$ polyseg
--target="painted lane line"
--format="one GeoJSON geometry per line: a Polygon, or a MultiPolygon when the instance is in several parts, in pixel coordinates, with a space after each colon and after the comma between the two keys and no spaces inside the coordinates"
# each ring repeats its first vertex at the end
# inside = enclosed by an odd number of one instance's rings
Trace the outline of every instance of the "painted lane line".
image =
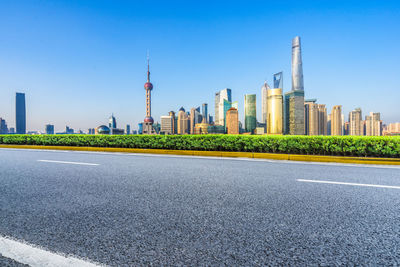
{"type": "Polygon", "coordinates": [[[297,179],[298,182],[318,183],[330,184],[343,185],[357,186],[368,187],[385,188],[396,189],[400,189],[400,186],[381,185],[373,184],[364,184],[358,183],[340,182],[331,181],[315,180],[297,179]]]}
{"type": "Polygon", "coordinates": [[[101,266],[101,265],[90,262],[73,257],[61,255],[47,251],[38,247],[33,246],[26,243],[17,241],[12,239],[0,236],[0,254],[4,257],[9,258],[20,263],[29,265],[33,267],[40,266],[60,266],[58,267],[77,266],[88,267],[101,266]]]}
{"type": "Polygon", "coordinates": [[[92,163],[76,162],[63,161],[47,160],[38,160],[36,161],[43,162],[55,163],[64,164],[69,164],[80,165],[97,166],[101,164],[92,163]]]}

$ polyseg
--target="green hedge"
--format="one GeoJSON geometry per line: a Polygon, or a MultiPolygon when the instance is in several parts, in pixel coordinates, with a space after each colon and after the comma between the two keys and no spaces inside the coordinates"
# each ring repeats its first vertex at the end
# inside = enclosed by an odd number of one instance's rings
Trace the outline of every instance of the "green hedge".
{"type": "Polygon", "coordinates": [[[359,156],[380,157],[400,157],[400,137],[334,136],[260,136],[238,135],[181,135],[167,136],[157,135],[153,136],[149,135],[68,135],[0,135],[0,144],[18,144],[37,145],[60,146],[83,146],[106,147],[135,148],[190,150],[226,151],[259,152],[322,155],[359,156]]]}

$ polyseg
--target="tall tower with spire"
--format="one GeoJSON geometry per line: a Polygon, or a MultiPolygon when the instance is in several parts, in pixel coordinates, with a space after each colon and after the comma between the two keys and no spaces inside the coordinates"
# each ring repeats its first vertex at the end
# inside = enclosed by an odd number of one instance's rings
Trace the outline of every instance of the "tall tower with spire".
{"type": "Polygon", "coordinates": [[[149,60],[149,55],[147,55],[147,68],[148,66],[147,75],[147,81],[144,85],[144,89],[146,90],[146,117],[144,118],[143,129],[143,134],[156,134],[156,133],[153,127],[154,120],[151,116],[151,92],[153,88],[153,86],[151,82],[150,81],[149,60]]]}

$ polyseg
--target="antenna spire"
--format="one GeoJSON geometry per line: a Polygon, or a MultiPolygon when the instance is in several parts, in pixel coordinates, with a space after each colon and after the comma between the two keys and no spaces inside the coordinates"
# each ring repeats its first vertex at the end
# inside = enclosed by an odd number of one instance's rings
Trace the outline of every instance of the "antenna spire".
{"type": "Polygon", "coordinates": [[[147,82],[150,82],[150,78],[149,63],[149,50],[147,50],[147,62],[148,66],[147,77],[147,82]]]}

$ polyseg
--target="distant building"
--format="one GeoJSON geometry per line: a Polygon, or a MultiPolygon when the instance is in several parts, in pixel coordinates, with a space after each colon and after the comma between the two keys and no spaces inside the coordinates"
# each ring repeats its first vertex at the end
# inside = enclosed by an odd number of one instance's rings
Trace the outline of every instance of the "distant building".
{"type": "Polygon", "coordinates": [[[170,115],[166,115],[168,116],[161,116],[161,127],[160,134],[167,135],[172,135],[174,131],[174,124],[175,118],[170,115]]]}
{"type": "Polygon", "coordinates": [[[365,117],[365,129],[366,127],[365,134],[367,136],[381,136],[382,134],[382,122],[380,118],[380,113],[376,113],[370,112],[370,115],[365,117]]]}
{"type": "Polygon", "coordinates": [[[88,130],[88,134],[91,135],[95,134],[95,129],[93,128],[89,128],[88,130]]]}
{"type": "Polygon", "coordinates": [[[239,134],[239,116],[238,111],[237,109],[232,107],[232,108],[229,109],[226,114],[226,130],[227,134],[239,134]]]}
{"type": "Polygon", "coordinates": [[[246,132],[250,132],[253,133],[256,127],[257,120],[256,117],[256,95],[254,94],[247,94],[246,93],[244,102],[245,102],[244,108],[245,114],[245,128],[246,132]]]}
{"type": "Polygon", "coordinates": [[[1,118],[0,119],[0,134],[8,134],[8,128],[5,120],[1,118]]]}
{"type": "Polygon", "coordinates": [[[50,124],[46,124],[48,125],[45,125],[45,133],[48,134],[54,134],[54,125],[50,124]]]}
{"type": "Polygon", "coordinates": [[[224,121],[225,116],[224,111],[224,100],[228,101],[230,104],[232,101],[232,96],[231,89],[227,88],[220,91],[215,94],[215,125],[224,125],[225,122],[224,121]]]}
{"type": "Polygon", "coordinates": [[[95,134],[98,135],[110,135],[110,128],[104,125],[102,125],[98,127],[95,130],[95,134]]]}
{"type": "Polygon", "coordinates": [[[200,112],[200,107],[196,108],[192,108],[190,114],[190,129],[189,133],[191,134],[194,134],[194,131],[195,125],[202,122],[202,116],[200,112]]]}
{"type": "Polygon", "coordinates": [[[10,129],[9,127],[9,134],[15,134],[15,128],[11,127],[10,129]]]}
{"type": "Polygon", "coordinates": [[[357,136],[364,135],[362,117],[362,113],[361,108],[356,108],[355,110],[351,111],[349,115],[350,129],[350,135],[355,136],[357,136]]]}
{"type": "Polygon", "coordinates": [[[125,133],[126,135],[130,135],[131,133],[130,125],[128,124],[126,125],[126,129],[125,133]]]}
{"type": "Polygon", "coordinates": [[[349,122],[345,122],[344,125],[344,130],[343,135],[349,135],[350,131],[350,123],[349,122]]]}
{"type": "Polygon", "coordinates": [[[331,119],[331,135],[336,136],[338,136],[343,135],[342,130],[342,107],[341,105],[337,105],[332,108],[331,119]]]}
{"type": "Polygon", "coordinates": [[[26,134],[26,113],[25,94],[23,93],[16,93],[16,133],[19,134],[26,134]]]}
{"type": "Polygon", "coordinates": [[[169,115],[172,119],[172,133],[170,134],[177,134],[177,118],[174,111],[171,111],[170,110],[169,115]]]}
{"type": "Polygon", "coordinates": [[[66,126],[65,134],[74,134],[74,129],[73,129],[68,126],[66,126]]]}
{"type": "Polygon", "coordinates": [[[114,114],[112,114],[109,119],[109,123],[108,126],[110,129],[115,128],[117,128],[117,124],[116,119],[113,115],[114,114]]]}
{"type": "Polygon", "coordinates": [[[208,134],[224,134],[225,132],[225,127],[222,125],[212,125],[208,126],[207,130],[208,134]]]}
{"type": "Polygon", "coordinates": [[[263,123],[267,124],[268,103],[267,104],[268,98],[267,91],[270,89],[266,81],[265,81],[261,89],[261,109],[262,119],[261,123],[263,123]]]}
{"type": "Polygon", "coordinates": [[[202,106],[202,123],[209,123],[209,116],[208,109],[208,105],[207,103],[203,103],[202,106]]]}
{"type": "Polygon", "coordinates": [[[256,127],[254,131],[254,134],[257,135],[262,135],[266,134],[265,129],[264,127],[256,127]]]}
{"type": "Polygon", "coordinates": [[[275,88],[273,89],[268,89],[267,92],[267,101],[268,99],[267,108],[268,106],[267,115],[267,134],[276,134],[280,135],[283,134],[283,102],[282,89],[280,88],[275,88]]]}
{"type": "Polygon", "coordinates": [[[331,116],[332,118],[331,114],[328,114],[327,117],[327,135],[332,135],[332,125],[331,116]]]}
{"type": "Polygon", "coordinates": [[[315,99],[311,99],[313,100],[306,100],[305,103],[305,134],[308,135],[326,135],[327,133],[327,117],[326,106],[323,104],[317,104],[315,99]]]}
{"type": "Polygon", "coordinates": [[[230,102],[224,99],[223,112],[223,117],[224,115],[223,119],[225,130],[226,132],[226,120],[227,112],[230,108],[234,108],[238,110],[238,104],[237,100],[236,102],[230,102]]]}
{"type": "Polygon", "coordinates": [[[195,126],[193,134],[208,134],[208,130],[209,124],[207,123],[197,123],[195,126]]]}
{"type": "Polygon", "coordinates": [[[138,123],[138,134],[143,134],[143,123],[138,123]]]}
{"type": "Polygon", "coordinates": [[[188,134],[189,132],[189,119],[188,115],[185,111],[183,107],[182,106],[178,113],[178,122],[177,133],[180,135],[188,134]]]}
{"type": "Polygon", "coordinates": [[[400,122],[396,122],[398,123],[391,123],[386,126],[383,131],[383,135],[389,135],[387,136],[394,135],[400,135],[400,122]]]}

